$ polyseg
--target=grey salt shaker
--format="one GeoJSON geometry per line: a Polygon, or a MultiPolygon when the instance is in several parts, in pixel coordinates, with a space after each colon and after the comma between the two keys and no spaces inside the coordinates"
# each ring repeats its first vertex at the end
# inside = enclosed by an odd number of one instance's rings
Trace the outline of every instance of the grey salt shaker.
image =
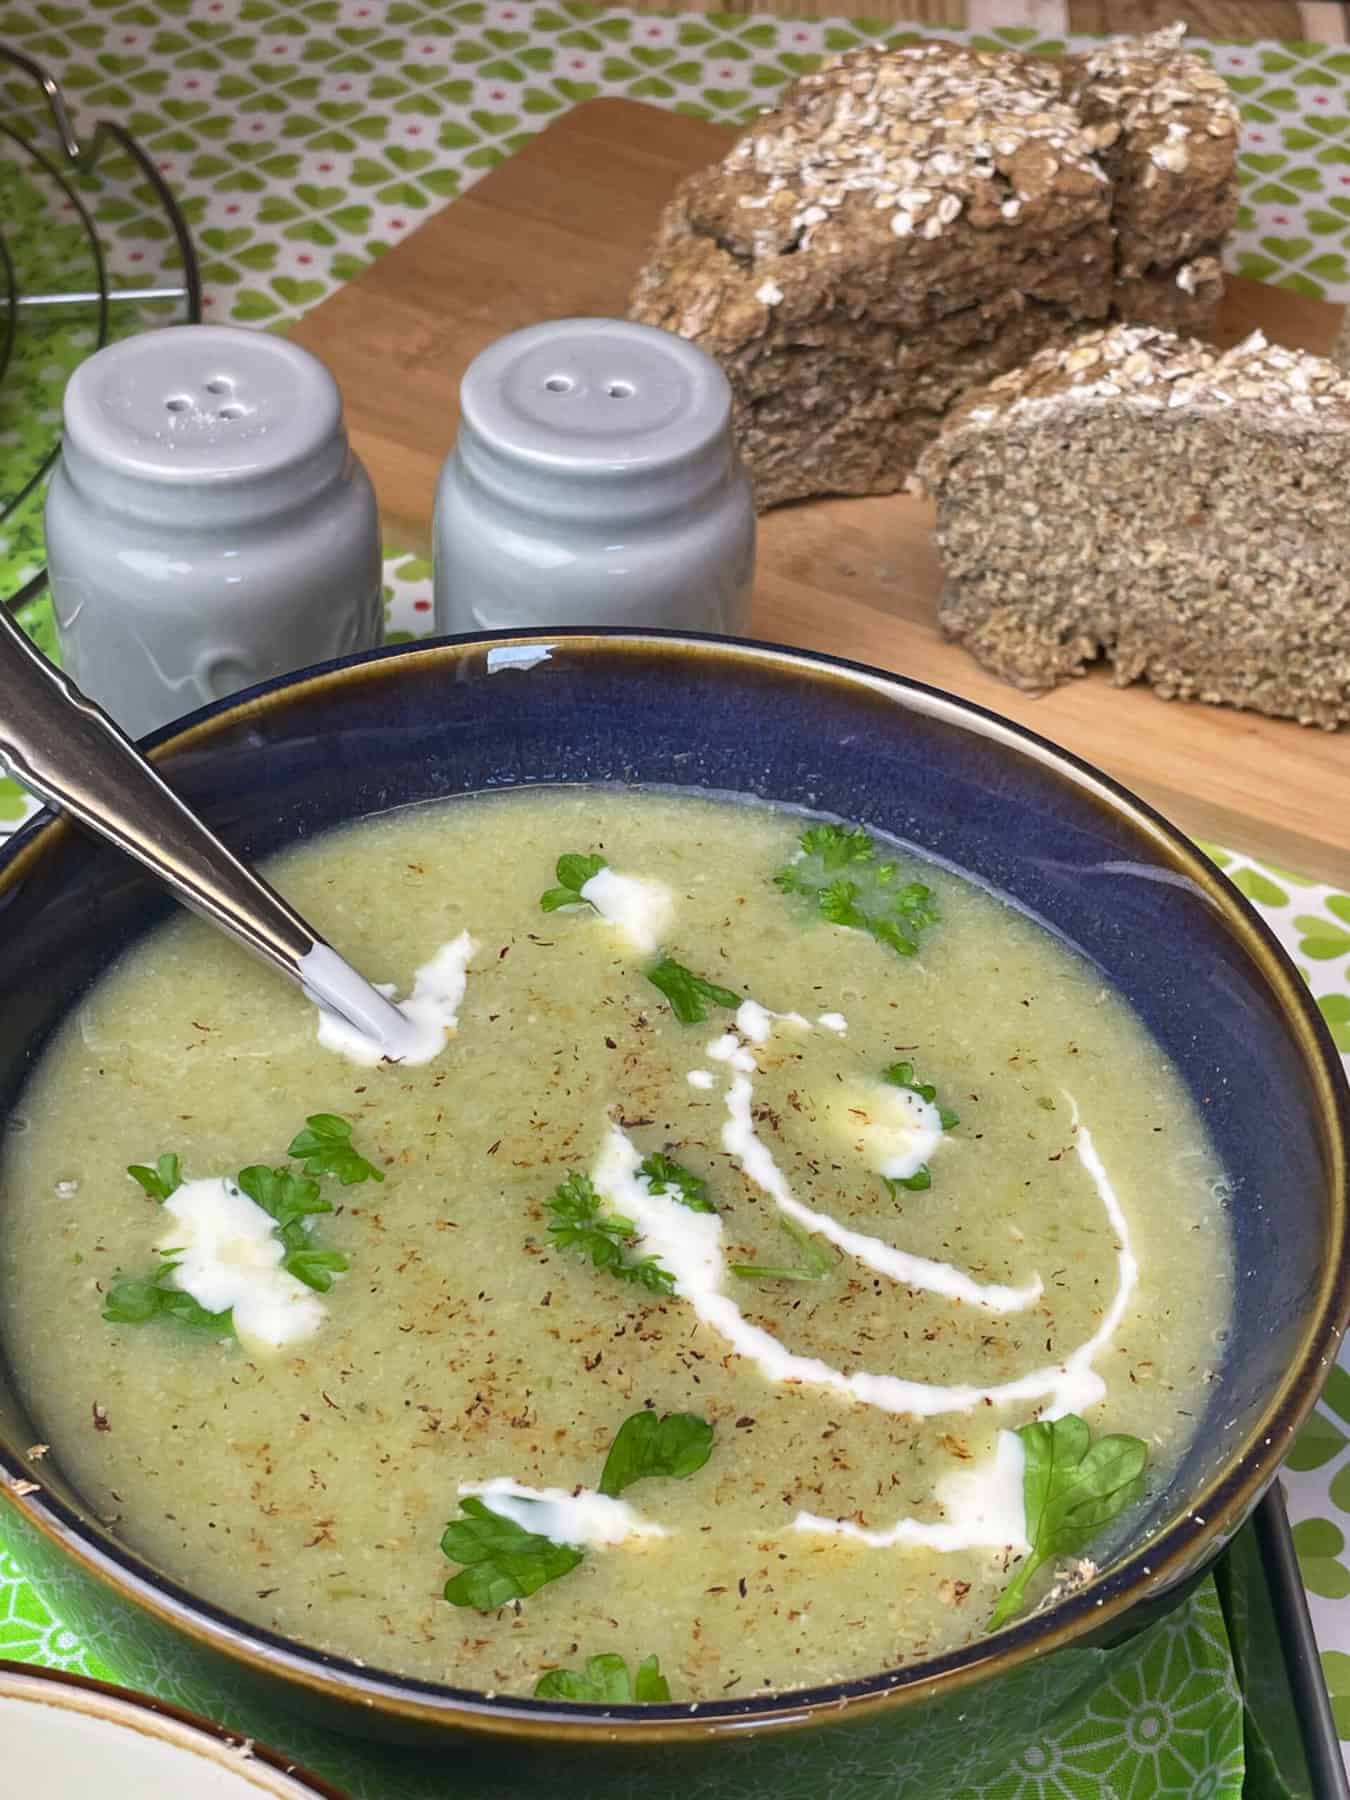
{"type": "Polygon", "coordinates": [[[459,440],[442,468],[436,500],[434,539],[436,627],[442,632],[561,626],[663,627],[733,633],[747,630],[754,563],[755,521],[750,485],[731,438],[731,392],[721,369],[704,352],[679,337],[636,323],[606,319],[567,319],[530,327],[500,339],[477,357],[462,379],[459,440]]]}
{"type": "Polygon", "coordinates": [[[65,390],[63,453],[45,506],[49,575],[63,663],[73,679],[135,737],[196,707],[297,667],[380,644],[383,630],[381,538],[373,489],[346,438],[338,385],[320,360],[275,335],[229,327],[181,326],[150,332],[107,346],[80,365],[65,390]]]}

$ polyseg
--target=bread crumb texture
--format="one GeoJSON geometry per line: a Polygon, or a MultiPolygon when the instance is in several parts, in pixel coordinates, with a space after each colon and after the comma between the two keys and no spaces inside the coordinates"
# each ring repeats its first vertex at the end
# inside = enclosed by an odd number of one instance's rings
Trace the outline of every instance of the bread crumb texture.
{"type": "Polygon", "coordinates": [[[1350,516],[1346,503],[1350,450],[1350,374],[1326,359],[1268,344],[1258,332],[1227,352],[1152,327],[1120,324],[1041,351],[1024,368],[1002,376],[960,404],[921,461],[920,475],[934,498],[946,578],[939,624],[997,674],[1029,692],[1049,689],[1104,653],[1120,686],[1142,676],[1162,695],[1225,703],[1332,729],[1350,719],[1350,516]]]}
{"type": "Polygon", "coordinates": [[[668,207],[632,300],[632,316],[699,342],[725,367],[735,394],[737,433],[762,507],[815,494],[895,492],[959,395],[1113,313],[1189,329],[1209,318],[1223,289],[1217,254],[1236,212],[1237,109],[1222,80],[1183,47],[1180,24],[1139,40],[1117,40],[1089,54],[1051,59],[936,42],[849,51],[796,82],[719,164],[685,179],[668,207]]]}

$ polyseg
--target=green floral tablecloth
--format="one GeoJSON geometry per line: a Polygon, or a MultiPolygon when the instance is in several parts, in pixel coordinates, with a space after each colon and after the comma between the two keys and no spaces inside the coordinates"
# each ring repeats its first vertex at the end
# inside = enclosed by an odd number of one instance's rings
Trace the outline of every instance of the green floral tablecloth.
{"type": "MultiPolygon", "coordinates": [[[[203,257],[205,318],[280,327],[411,230],[568,105],[598,94],[623,94],[730,122],[742,120],[824,53],[899,31],[894,25],[706,14],[666,17],[528,0],[154,0],[0,3],[0,37],[52,65],[85,115],[110,114],[132,127],[183,200],[203,257]]],[[[1047,1735],[1014,1751],[1000,1780],[974,1789],[951,1767],[944,1787],[922,1784],[924,1800],[1021,1800],[1158,1795],[1237,1797],[1251,1759],[1222,1613],[1209,1583],[1180,1612],[1117,1654],[1110,1679],[1047,1735]]],[[[1243,211],[1229,261],[1246,273],[1329,299],[1350,299],[1350,46],[1253,42],[1208,47],[1243,102],[1243,211]]],[[[1350,1737],[1350,1358],[1292,1456],[1286,1488],[1340,1731],[1350,1737]]],[[[1342,1051],[1350,1055],[1350,898],[1229,850],[1213,855],[1266,917],[1301,966],[1342,1051]]],[[[281,1718],[264,1719],[227,1695],[192,1691],[172,1666],[135,1670],[155,1691],[273,1740],[371,1800],[483,1792],[403,1762],[394,1771],[366,1752],[281,1718]]],[[[16,491],[51,433],[65,376],[92,343],[87,317],[27,330],[0,395],[0,500],[16,491]]],[[[132,1670],[113,1639],[93,1647],[74,1634],[0,1539],[0,1654],[125,1680],[132,1670]]],[[[88,263],[73,216],[58,198],[35,210],[11,160],[0,159],[0,213],[29,281],[78,282],[88,263]]],[[[138,286],[173,278],[164,225],[141,192],[111,179],[90,186],[116,284],[138,286]]],[[[430,568],[406,556],[387,564],[390,635],[425,632],[430,615],[430,568]]],[[[39,501],[0,531],[0,593],[10,592],[41,560],[39,501]]],[[[1046,48],[1083,41],[1058,35],[1058,0],[1011,6],[1004,16],[1039,22],[991,30],[996,40],[1046,48]]],[[[845,1767],[831,1785],[838,1800],[871,1800],[894,1785],[845,1767]]],[[[0,79],[0,116],[25,125],[32,91],[0,79]]],[[[13,783],[0,781],[0,834],[26,816],[29,804],[13,783]]]]}

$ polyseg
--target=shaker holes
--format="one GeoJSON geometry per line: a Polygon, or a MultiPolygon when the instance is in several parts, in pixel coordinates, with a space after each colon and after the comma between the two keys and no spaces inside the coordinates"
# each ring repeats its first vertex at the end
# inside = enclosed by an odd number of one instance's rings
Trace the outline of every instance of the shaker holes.
{"type": "Polygon", "coordinates": [[[544,384],[547,390],[554,393],[567,393],[573,390],[574,384],[571,378],[564,375],[555,375],[546,379],[544,384]]]}
{"type": "Polygon", "coordinates": [[[178,413],[188,410],[192,404],[188,397],[180,395],[170,396],[165,401],[165,409],[172,413],[178,413]]]}
{"type": "Polygon", "coordinates": [[[623,380],[615,380],[608,383],[606,391],[609,397],[616,398],[631,398],[635,391],[634,385],[630,382],[623,380]]]}

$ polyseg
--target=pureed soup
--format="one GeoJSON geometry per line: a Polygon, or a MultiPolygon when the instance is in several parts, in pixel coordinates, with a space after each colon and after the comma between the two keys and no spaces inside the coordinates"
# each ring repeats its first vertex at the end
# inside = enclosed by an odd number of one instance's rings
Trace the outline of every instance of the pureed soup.
{"type": "Polygon", "coordinates": [[[1231,1304],[1230,1244],[1218,1164],[1180,1080],[1130,1011],[1051,934],[965,881],[850,829],[746,804],[648,792],[557,789],[449,802],[368,821],[287,855],[271,872],[296,905],[371,977],[394,984],[418,1030],[417,1059],[391,1064],[196,921],[183,918],[152,936],[90,993],[43,1062],[5,1144],[0,1287],[8,1350],[50,1453],[120,1535],[193,1591],[284,1635],[390,1670],[495,1692],[694,1701],[855,1677],[957,1646],[1087,1574],[1102,1526],[1173,1468],[1203,1408],[1231,1304]]]}

